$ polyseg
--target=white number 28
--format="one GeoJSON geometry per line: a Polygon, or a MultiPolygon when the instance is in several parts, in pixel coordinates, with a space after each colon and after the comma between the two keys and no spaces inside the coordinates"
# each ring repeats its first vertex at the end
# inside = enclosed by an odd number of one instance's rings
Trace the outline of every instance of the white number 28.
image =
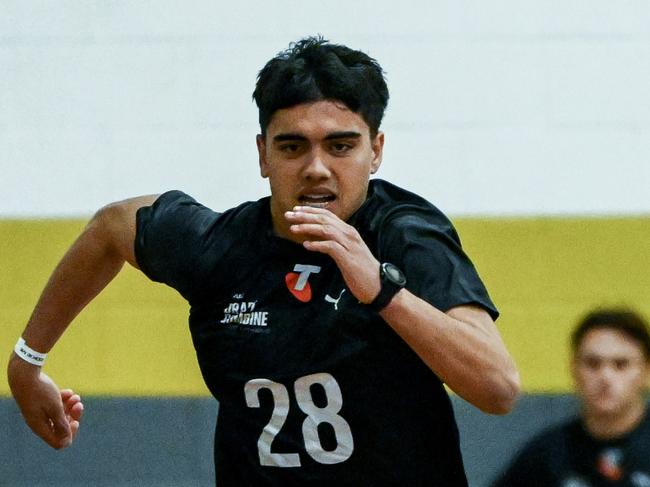
{"type": "MultiPolygon", "coordinates": [[[[323,464],[332,464],[344,462],[350,457],[354,449],[353,437],[348,422],[338,414],[342,407],[342,395],[340,387],[334,377],[326,373],[318,373],[299,378],[293,383],[297,406],[307,415],[303,422],[302,429],[306,452],[316,461],[323,464]],[[322,423],[329,423],[334,431],[337,445],[335,449],[330,451],[323,449],[318,433],[318,426],[322,423]],[[311,385],[320,384],[324,389],[327,400],[326,407],[315,406],[311,392],[311,385]]],[[[255,408],[260,408],[259,389],[268,389],[273,396],[274,408],[270,419],[264,428],[257,442],[260,461],[262,466],[297,467],[301,465],[299,453],[271,453],[271,444],[283,426],[289,413],[290,402],[288,390],[283,384],[260,378],[248,381],[244,387],[247,406],[255,408]]]]}

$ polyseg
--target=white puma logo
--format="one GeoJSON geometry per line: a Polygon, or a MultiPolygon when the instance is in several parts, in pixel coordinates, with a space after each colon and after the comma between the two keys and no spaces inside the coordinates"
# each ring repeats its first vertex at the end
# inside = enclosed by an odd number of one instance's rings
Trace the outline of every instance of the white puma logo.
{"type": "Polygon", "coordinates": [[[326,294],[325,299],[325,301],[333,304],[335,310],[338,310],[338,304],[342,296],[346,289],[342,289],[337,299],[335,299],[328,294],[326,294]]]}

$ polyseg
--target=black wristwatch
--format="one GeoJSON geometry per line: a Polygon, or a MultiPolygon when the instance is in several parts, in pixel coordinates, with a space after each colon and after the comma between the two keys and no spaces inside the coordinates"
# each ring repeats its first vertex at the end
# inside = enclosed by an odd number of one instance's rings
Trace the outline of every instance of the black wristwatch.
{"type": "Polygon", "coordinates": [[[388,262],[380,264],[380,275],[381,287],[379,293],[372,302],[367,305],[374,311],[379,313],[392,299],[398,291],[405,287],[406,279],[404,275],[400,269],[394,265],[388,262]]]}

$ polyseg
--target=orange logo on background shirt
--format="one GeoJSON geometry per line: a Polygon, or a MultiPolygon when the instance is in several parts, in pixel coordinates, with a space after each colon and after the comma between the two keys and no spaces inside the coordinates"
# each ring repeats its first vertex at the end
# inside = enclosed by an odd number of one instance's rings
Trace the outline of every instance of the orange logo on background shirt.
{"type": "Polygon", "coordinates": [[[318,266],[299,264],[294,265],[294,272],[287,273],[285,277],[285,282],[289,291],[301,302],[309,302],[312,298],[312,291],[308,279],[311,274],[315,274],[320,272],[321,268],[318,266]]]}
{"type": "Polygon", "coordinates": [[[597,461],[597,470],[601,475],[611,481],[618,481],[623,477],[622,460],[622,452],[618,449],[609,449],[602,452],[597,461]]]}

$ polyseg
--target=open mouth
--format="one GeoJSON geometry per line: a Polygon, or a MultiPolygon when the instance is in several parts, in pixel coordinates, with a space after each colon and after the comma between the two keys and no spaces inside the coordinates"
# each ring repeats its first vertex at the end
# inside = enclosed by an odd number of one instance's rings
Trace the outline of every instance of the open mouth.
{"type": "Polygon", "coordinates": [[[329,203],[333,202],[336,198],[336,196],[332,194],[312,194],[314,195],[307,194],[299,196],[298,200],[300,204],[305,206],[320,207],[327,207],[329,203]]]}

